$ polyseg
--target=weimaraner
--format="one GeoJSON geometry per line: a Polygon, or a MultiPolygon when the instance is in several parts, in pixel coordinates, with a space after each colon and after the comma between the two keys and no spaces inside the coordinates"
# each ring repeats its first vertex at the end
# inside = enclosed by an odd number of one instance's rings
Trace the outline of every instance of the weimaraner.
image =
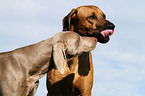
{"type": "Polygon", "coordinates": [[[46,74],[51,68],[50,66],[51,58],[53,58],[55,68],[60,71],[61,75],[62,74],[64,73],[67,61],[68,61],[72,58],[79,55],[84,52],[88,52],[94,49],[96,45],[97,41],[97,39],[92,37],[82,37],[78,34],[74,32],[60,32],[53,36],[53,37],[35,44],[17,49],[9,52],[0,53],[0,96],[34,96],[34,94],[38,85],[38,80],[46,74]]]}

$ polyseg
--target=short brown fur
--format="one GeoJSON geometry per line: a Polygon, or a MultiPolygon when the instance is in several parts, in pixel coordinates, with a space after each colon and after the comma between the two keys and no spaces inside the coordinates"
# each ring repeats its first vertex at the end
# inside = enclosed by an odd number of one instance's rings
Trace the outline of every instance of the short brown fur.
{"type": "MultiPolygon", "coordinates": [[[[47,82],[48,96],[91,96],[91,91],[93,83],[93,70],[92,57],[90,52],[86,52],[81,55],[74,58],[70,61],[69,60],[63,75],[61,75],[59,71],[55,69],[52,69],[47,75],[47,82]]],[[[102,43],[106,43],[109,41],[109,37],[107,37],[103,38],[100,34],[100,31],[107,29],[112,29],[113,31],[115,26],[110,21],[106,20],[105,15],[98,7],[94,6],[81,6],[76,9],[72,9],[72,10],[63,20],[63,30],[66,31],[71,30],[69,31],[74,31],[78,33],[82,36],[92,37],[96,37],[99,41],[98,42],[102,43]]]]}

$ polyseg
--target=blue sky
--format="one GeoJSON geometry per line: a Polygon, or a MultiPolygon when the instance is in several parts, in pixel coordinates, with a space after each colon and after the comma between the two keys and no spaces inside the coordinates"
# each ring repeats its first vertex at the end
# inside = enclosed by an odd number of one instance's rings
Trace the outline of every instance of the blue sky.
{"type": "MultiPolygon", "coordinates": [[[[112,21],[116,25],[115,32],[112,36],[110,41],[106,44],[102,44],[98,43],[96,48],[92,52],[93,56],[94,72],[94,83],[92,91],[92,96],[145,96],[145,42],[144,38],[145,34],[144,28],[145,28],[145,0],[0,0],[0,52],[9,51],[21,47],[32,44],[51,37],[62,30],[62,20],[64,16],[68,14],[71,10],[73,8],[84,5],[95,5],[99,7],[106,15],[108,20],[112,21]]],[[[35,96],[46,96],[45,77],[40,80],[40,85],[35,96]]]]}

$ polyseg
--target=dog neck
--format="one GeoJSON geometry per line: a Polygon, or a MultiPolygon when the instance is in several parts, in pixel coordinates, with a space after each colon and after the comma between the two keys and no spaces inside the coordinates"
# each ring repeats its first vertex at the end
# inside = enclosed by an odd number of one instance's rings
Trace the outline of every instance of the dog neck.
{"type": "Polygon", "coordinates": [[[15,54],[14,56],[19,59],[16,60],[20,60],[18,62],[24,65],[22,66],[27,70],[28,74],[32,75],[35,74],[44,74],[46,72],[49,65],[50,60],[51,56],[52,48],[51,42],[53,40],[51,40],[52,38],[45,40],[41,42],[28,46],[14,50],[15,51],[11,51],[15,54]]]}

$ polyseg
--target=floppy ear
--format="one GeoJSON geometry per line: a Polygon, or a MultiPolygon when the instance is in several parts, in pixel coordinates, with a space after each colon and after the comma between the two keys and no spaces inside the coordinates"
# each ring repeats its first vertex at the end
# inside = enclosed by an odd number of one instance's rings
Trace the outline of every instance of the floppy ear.
{"type": "Polygon", "coordinates": [[[64,17],[63,22],[63,31],[73,31],[73,27],[75,27],[71,25],[71,19],[75,17],[76,15],[76,11],[77,13],[76,9],[72,9],[72,10],[68,15],[64,17]]]}
{"type": "Polygon", "coordinates": [[[67,61],[65,53],[64,44],[62,43],[56,43],[55,45],[54,43],[53,50],[53,57],[55,65],[55,66],[61,73],[62,75],[64,73],[67,61]]]}

